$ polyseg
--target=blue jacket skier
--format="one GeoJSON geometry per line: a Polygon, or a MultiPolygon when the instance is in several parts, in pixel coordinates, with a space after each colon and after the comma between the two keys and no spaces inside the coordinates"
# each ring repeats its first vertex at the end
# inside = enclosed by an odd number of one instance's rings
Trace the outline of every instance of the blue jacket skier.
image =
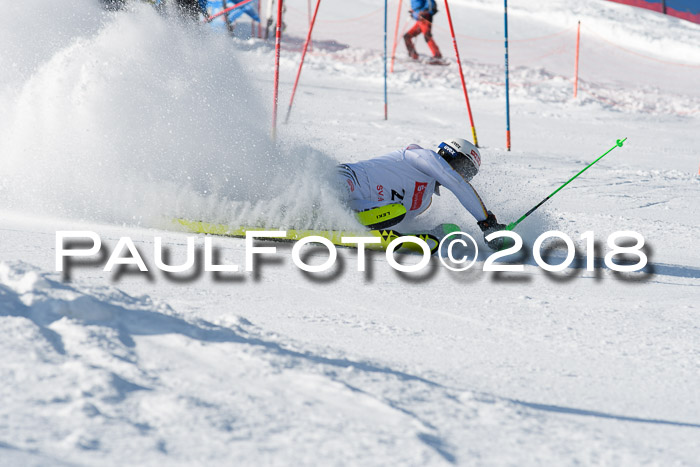
{"type": "MultiPolygon", "coordinates": [[[[246,14],[250,17],[256,22],[260,22],[260,18],[257,12],[257,0],[256,0],[235,9],[228,13],[229,22],[231,23],[235,22],[238,18],[244,14],[246,14]]],[[[234,0],[235,3],[239,0],[234,0]]]]}
{"type": "Polygon", "coordinates": [[[411,0],[411,14],[415,20],[419,20],[421,17],[421,13],[425,12],[430,14],[431,18],[437,11],[437,6],[435,0],[411,0]]]}
{"type": "Polygon", "coordinates": [[[437,6],[434,0],[411,0],[411,15],[416,21],[413,27],[404,35],[404,39],[409,55],[412,59],[417,60],[419,57],[414,45],[412,39],[422,33],[432,54],[434,59],[438,59],[442,58],[440,51],[432,36],[432,20],[435,13],[437,13],[437,6]]]}

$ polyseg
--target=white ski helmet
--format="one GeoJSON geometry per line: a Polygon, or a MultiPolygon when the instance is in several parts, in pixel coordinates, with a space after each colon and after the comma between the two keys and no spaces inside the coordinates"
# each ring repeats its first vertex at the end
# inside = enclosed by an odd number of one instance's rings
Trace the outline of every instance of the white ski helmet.
{"type": "Polygon", "coordinates": [[[453,138],[442,142],[439,144],[437,153],[445,159],[451,167],[463,177],[467,181],[471,180],[478,172],[481,164],[481,157],[478,148],[466,140],[461,138],[453,138]]]}

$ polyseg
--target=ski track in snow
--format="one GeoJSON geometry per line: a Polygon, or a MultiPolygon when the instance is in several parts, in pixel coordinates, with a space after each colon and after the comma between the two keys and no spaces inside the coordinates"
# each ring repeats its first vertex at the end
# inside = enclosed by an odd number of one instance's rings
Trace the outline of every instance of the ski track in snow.
{"type": "MultiPolygon", "coordinates": [[[[277,260],[263,261],[258,272],[218,277],[199,271],[183,277],[125,269],[110,275],[98,263],[76,265],[66,282],[54,269],[55,230],[94,230],[112,252],[120,236],[132,236],[147,265],[154,265],[154,236],[161,236],[176,265],[185,261],[186,234],[162,230],[164,215],[208,215],[215,221],[351,226],[353,220],[336,202],[324,199],[324,175],[335,163],[365,159],[414,142],[431,148],[446,137],[470,133],[456,65],[431,67],[406,61],[402,44],[389,83],[389,121],[383,121],[381,17],[373,0],[359,0],[352,11],[324,2],[289,124],[280,126],[277,146],[268,143],[273,54],[270,45],[241,37],[229,40],[216,31],[198,32],[160,18],[144,5],[116,15],[102,13],[92,0],[77,0],[71,7],[32,0],[0,19],[0,104],[10,110],[0,117],[0,351],[0,465],[164,464],[309,465],[540,465],[545,464],[698,465],[700,424],[700,334],[697,299],[700,288],[700,175],[700,96],[697,85],[699,26],[610,2],[535,1],[512,6],[511,92],[513,152],[504,150],[502,8],[484,0],[451,1],[483,157],[482,171],[473,184],[501,221],[515,219],[624,136],[629,139],[517,227],[529,249],[541,233],[557,228],[573,238],[581,255],[585,250],[580,234],[593,230],[603,257],[607,235],[619,230],[640,231],[646,240],[652,274],[616,274],[602,267],[544,274],[527,255],[523,274],[483,274],[484,250],[471,272],[452,273],[433,260],[425,272],[406,276],[393,271],[381,254],[368,254],[368,273],[356,271],[357,252],[342,249],[335,269],[320,275],[302,273],[291,262],[289,245],[277,244],[277,260]],[[579,99],[572,99],[572,36],[577,19],[584,25],[579,99]]],[[[307,25],[306,5],[289,4],[281,67],[280,113],[285,112],[307,25]]],[[[479,240],[480,232],[450,193],[443,193],[428,212],[398,230],[455,222],[479,240]]],[[[225,262],[244,265],[244,240],[215,238],[225,262]]],[[[443,10],[436,17],[435,37],[445,56],[452,57],[443,10]]],[[[322,249],[306,256],[313,263],[326,260],[322,249]]],[[[556,249],[549,260],[559,262],[564,252],[556,249]]]]}
{"type": "Polygon", "coordinates": [[[243,317],[230,312],[214,322],[181,315],[164,303],[146,296],[133,297],[113,287],[76,285],[57,282],[54,276],[20,262],[0,265],[0,294],[5,322],[2,343],[7,364],[2,368],[3,380],[13,379],[18,384],[4,389],[2,417],[8,425],[18,427],[12,438],[25,440],[23,446],[3,445],[3,455],[12,462],[75,461],[97,462],[116,455],[121,462],[160,462],[170,458],[185,463],[201,459],[247,462],[249,449],[257,452],[256,461],[276,463],[282,454],[286,463],[315,463],[324,452],[360,463],[381,464],[390,459],[399,463],[450,462],[475,450],[491,453],[490,462],[542,462],[559,456],[582,462],[646,462],[654,453],[638,449],[626,436],[601,435],[602,428],[580,434],[582,419],[607,420],[612,424],[637,424],[652,432],[671,428],[677,437],[692,436],[700,424],[649,417],[639,417],[509,398],[443,383],[429,370],[416,374],[326,348],[318,348],[262,330],[243,317]],[[498,454],[498,446],[520,445],[539,446],[526,454],[507,450],[498,454]],[[567,443],[547,442],[553,432],[567,443]],[[183,374],[197,374],[196,378],[182,381],[183,374]],[[232,453],[229,444],[237,443],[242,448],[232,453]]]}

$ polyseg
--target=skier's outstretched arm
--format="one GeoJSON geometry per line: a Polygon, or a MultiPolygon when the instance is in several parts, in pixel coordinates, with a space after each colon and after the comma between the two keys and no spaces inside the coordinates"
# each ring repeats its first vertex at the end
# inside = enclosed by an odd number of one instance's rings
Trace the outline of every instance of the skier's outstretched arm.
{"type": "MultiPolygon", "coordinates": [[[[431,176],[447,189],[453,192],[460,202],[476,220],[485,237],[494,232],[505,229],[506,225],[498,223],[495,215],[487,209],[481,198],[471,184],[464,179],[446,163],[434,156],[432,151],[422,149],[420,150],[407,150],[405,154],[406,160],[419,170],[431,176]]],[[[503,237],[486,243],[492,249],[497,250],[502,247],[503,237]]]]}
{"type": "Polygon", "coordinates": [[[481,221],[487,219],[488,215],[488,211],[480,197],[471,184],[467,182],[445,162],[435,157],[432,151],[424,149],[410,149],[405,151],[405,157],[406,161],[414,166],[418,170],[435,179],[447,189],[453,192],[460,202],[477,221],[481,221]]]}

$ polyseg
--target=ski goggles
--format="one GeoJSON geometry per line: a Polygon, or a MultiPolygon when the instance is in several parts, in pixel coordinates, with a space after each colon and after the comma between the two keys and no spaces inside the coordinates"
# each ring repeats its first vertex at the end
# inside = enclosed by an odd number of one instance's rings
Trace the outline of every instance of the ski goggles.
{"type": "Polygon", "coordinates": [[[470,181],[478,172],[478,167],[470,157],[462,153],[457,151],[449,145],[443,142],[438,147],[438,154],[445,159],[452,168],[463,177],[466,181],[470,181]]]}

